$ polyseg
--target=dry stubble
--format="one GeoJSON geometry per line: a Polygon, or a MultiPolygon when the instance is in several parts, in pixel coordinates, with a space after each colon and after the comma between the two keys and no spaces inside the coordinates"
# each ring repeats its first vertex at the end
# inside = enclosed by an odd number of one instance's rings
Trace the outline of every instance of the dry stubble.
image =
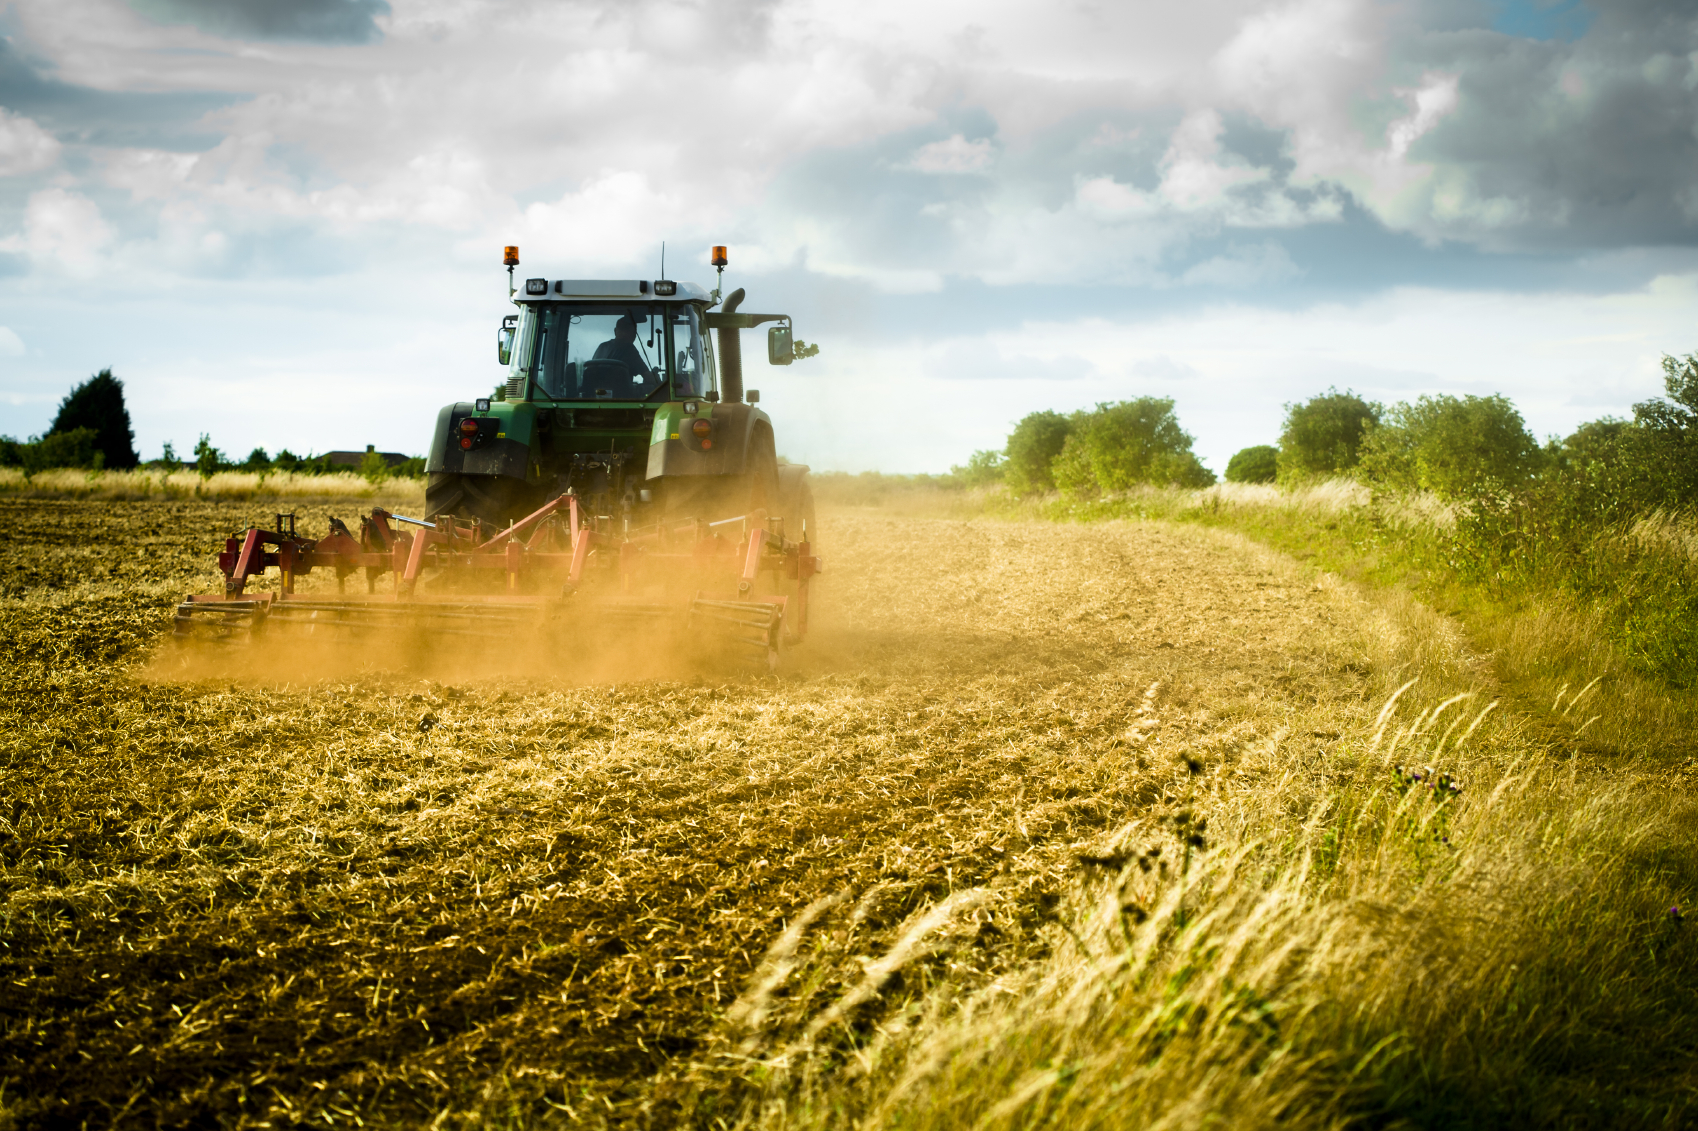
{"type": "Polygon", "coordinates": [[[931,928],[843,1020],[853,1029],[943,976],[982,985],[1044,954],[1082,843],[1187,795],[1186,755],[1244,783],[1293,773],[1280,744],[1322,744],[1378,709],[1373,617],[1347,593],[1303,580],[1293,565],[1222,533],[1146,523],[1069,527],[828,514],[816,634],[781,678],[754,679],[701,670],[669,681],[622,682],[622,663],[590,684],[390,660],[335,682],[274,670],[264,679],[179,681],[147,663],[179,594],[211,584],[205,554],[250,516],[240,505],[0,502],[0,582],[7,653],[2,719],[5,908],[0,1051],[6,1110],[16,1119],[109,1122],[121,1111],[168,1123],[344,1119],[407,1123],[497,1116],[624,1123],[654,1118],[725,1067],[730,1038],[720,1021],[790,917],[822,898],[847,893],[809,945],[808,979],[777,988],[748,1047],[767,1056],[855,986],[950,893],[981,887],[940,934],[931,928]],[[140,538],[139,553],[79,543],[140,538]]]}

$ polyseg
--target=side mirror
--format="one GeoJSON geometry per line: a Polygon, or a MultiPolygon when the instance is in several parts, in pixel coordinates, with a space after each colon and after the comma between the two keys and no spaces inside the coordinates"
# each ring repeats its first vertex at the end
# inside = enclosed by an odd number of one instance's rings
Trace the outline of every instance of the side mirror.
{"type": "Polygon", "coordinates": [[[769,363],[773,365],[790,365],[794,359],[794,349],[791,328],[787,323],[771,326],[768,333],[768,343],[769,363]]]}
{"type": "Polygon", "coordinates": [[[512,346],[516,328],[517,315],[509,315],[504,317],[498,335],[498,362],[504,366],[510,364],[512,346]]]}

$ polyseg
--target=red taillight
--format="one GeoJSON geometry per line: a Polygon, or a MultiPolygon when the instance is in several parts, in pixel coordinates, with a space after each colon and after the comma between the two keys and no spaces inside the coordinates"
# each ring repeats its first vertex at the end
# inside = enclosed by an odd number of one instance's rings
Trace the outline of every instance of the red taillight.
{"type": "Polygon", "coordinates": [[[704,438],[700,443],[701,450],[710,450],[713,445],[713,440],[704,438]]]}
{"type": "Polygon", "coordinates": [[[710,435],[712,428],[711,423],[705,419],[696,419],[692,424],[691,429],[697,437],[704,438],[710,435]]]}
{"type": "Polygon", "coordinates": [[[459,442],[459,446],[464,450],[470,450],[473,446],[473,441],[471,437],[463,437],[459,442]]]}
{"type": "Polygon", "coordinates": [[[469,418],[462,420],[459,426],[459,429],[463,436],[471,436],[476,434],[479,429],[477,421],[469,418]]]}

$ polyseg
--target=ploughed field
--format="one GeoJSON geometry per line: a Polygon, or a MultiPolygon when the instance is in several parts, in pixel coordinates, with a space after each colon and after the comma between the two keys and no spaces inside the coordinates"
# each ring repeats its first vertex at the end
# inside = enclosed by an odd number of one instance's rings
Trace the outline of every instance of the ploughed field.
{"type": "MultiPolygon", "coordinates": [[[[560,662],[521,655],[294,655],[184,663],[167,638],[175,601],[218,584],[212,557],[229,531],[269,518],[270,504],[0,501],[0,1113],[18,1125],[334,1126],[485,1121],[660,1124],[741,1078],[748,1061],[800,1038],[859,1042],[941,977],[982,986],[1058,945],[1055,908],[1091,839],[1141,813],[1159,813],[1196,789],[1188,757],[1243,781],[1279,775],[1272,748],[1286,736],[1372,717],[1379,704],[1362,659],[1367,615],[1347,594],[1302,578],[1292,563],[1222,533],[1149,523],[1067,526],[891,517],[867,510],[822,513],[815,633],[776,677],[678,666],[643,649],[560,662]],[[762,956],[809,905],[808,977],[749,991],[762,956]],[[923,940],[909,928],[944,903],[923,940]]],[[[308,534],[351,507],[301,506],[308,534]]]]}

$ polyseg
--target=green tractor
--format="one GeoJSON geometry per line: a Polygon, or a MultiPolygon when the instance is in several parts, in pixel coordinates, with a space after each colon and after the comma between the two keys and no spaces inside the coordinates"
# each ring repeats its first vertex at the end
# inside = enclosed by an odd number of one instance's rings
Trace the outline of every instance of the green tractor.
{"type": "MultiPolygon", "coordinates": [[[[743,387],[738,333],[768,323],[768,361],[785,366],[818,350],[794,339],[787,315],[740,313],[741,289],[719,302],[719,292],[669,280],[596,281],[532,278],[508,292],[519,312],[503,319],[497,347],[509,377],[491,396],[441,409],[427,465],[426,519],[373,508],[355,528],[332,517],[323,537],[299,532],[292,514],[229,536],[218,559],[225,589],[187,597],[178,607],[175,636],[227,643],[291,633],[363,641],[409,632],[421,654],[439,650],[444,640],[483,636],[511,652],[517,631],[532,631],[559,653],[586,654],[586,641],[605,631],[623,639],[637,620],[658,626],[643,637],[651,646],[664,636],[769,669],[807,632],[810,579],[824,568],[815,550],[814,505],[804,466],[779,464],[772,422],[743,387]],[[347,593],[346,582],[364,575],[366,593],[347,593]],[[334,574],[334,593],[308,576],[334,574]]],[[[507,248],[508,273],[518,264],[517,248],[507,248]]],[[[715,248],[714,265],[724,270],[724,248],[715,248]]]]}
{"type": "MultiPolygon", "coordinates": [[[[814,531],[814,506],[805,466],[779,464],[773,422],[758,406],[759,393],[744,389],[739,331],[767,324],[768,361],[785,366],[818,350],[794,339],[788,315],[742,313],[743,289],[728,294],[673,280],[580,280],[537,277],[508,288],[517,312],[502,319],[497,355],[509,374],[489,397],[445,406],[439,414],[427,463],[426,516],[450,515],[498,529],[560,496],[575,495],[582,510],[620,529],[765,512],[789,538],[807,541],[814,531]]],[[[723,275],[725,248],[714,248],[714,264],[723,275]]],[[[518,261],[517,247],[505,255],[510,276],[518,261]]]]}

